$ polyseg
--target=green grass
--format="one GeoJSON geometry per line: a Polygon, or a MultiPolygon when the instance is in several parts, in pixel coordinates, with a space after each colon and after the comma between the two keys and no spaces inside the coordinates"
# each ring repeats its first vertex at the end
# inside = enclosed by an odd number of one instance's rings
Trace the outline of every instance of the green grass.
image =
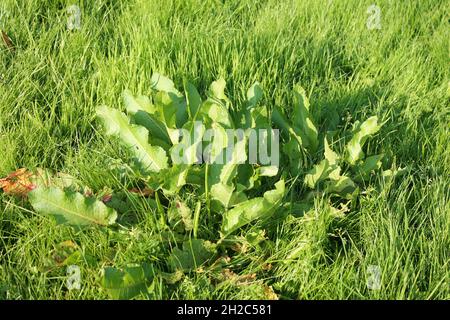
{"type": "MultiPolygon", "coordinates": [[[[227,80],[227,93],[233,101],[243,102],[247,88],[256,81],[261,82],[265,92],[264,103],[269,106],[289,107],[292,84],[299,82],[307,89],[319,125],[328,126],[330,112],[337,112],[342,120],[335,127],[342,131],[354,120],[363,120],[374,114],[386,123],[368,146],[371,154],[385,153],[385,165],[408,166],[408,173],[389,183],[380,178],[371,180],[359,201],[358,209],[339,221],[332,219],[317,198],[313,215],[301,218],[291,216],[264,226],[269,240],[263,246],[233,256],[227,267],[240,275],[257,275],[251,284],[212,281],[209,272],[191,274],[175,284],[157,281],[152,298],[167,299],[245,299],[266,298],[263,284],[272,286],[281,299],[450,299],[450,238],[449,39],[448,7],[445,0],[376,1],[381,10],[381,30],[367,30],[367,7],[374,1],[307,1],[177,0],[81,1],[82,30],[68,32],[66,8],[72,1],[27,1],[3,0],[0,5],[0,29],[6,30],[16,45],[15,53],[0,44],[0,177],[20,167],[44,167],[72,174],[95,190],[119,186],[108,171],[108,159],[121,157],[122,151],[103,137],[95,120],[95,109],[100,103],[121,109],[120,94],[126,87],[135,93],[146,93],[150,87],[150,73],[159,72],[172,78],[179,88],[186,78],[204,91],[212,81],[222,76],[227,80]],[[378,265],[382,273],[380,290],[369,290],[366,285],[368,265],[378,265]],[[295,250],[299,250],[295,259],[285,260],[295,250]],[[263,266],[270,263],[273,269],[265,270],[263,266]]],[[[108,297],[99,285],[100,271],[106,265],[123,266],[130,262],[163,262],[168,253],[152,223],[150,208],[139,208],[135,221],[119,232],[101,229],[79,232],[55,225],[53,221],[34,213],[25,202],[0,194],[0,299],[99,299],[108,297]],[[66,290],[66,269],[61,268],[47,272],[45,266],[55,245],[70,238],[81,247],[85,260],[81,265],[82,289],[66,290]]],[[[211,239],[219,236],[203,223],[199,233],[211,239]]]]}

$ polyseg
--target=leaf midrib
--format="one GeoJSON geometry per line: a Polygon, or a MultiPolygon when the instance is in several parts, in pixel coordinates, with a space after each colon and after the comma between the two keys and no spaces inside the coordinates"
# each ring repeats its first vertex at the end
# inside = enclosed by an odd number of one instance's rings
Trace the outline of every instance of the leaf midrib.
{"type": "MultiPolygon", "coordinates": [[[[108,225],[99,221],[80,214],[75,211],[68,209],[59,205],[55,202],[51,200],[49,196],[44,197],[44,198],[48,203],[61,210],[66,211],[66,213],[72,214],[82,219],[104,226],[108,225]]],[[[64,196],[67,194],[63,193],[64,196]]],[[[49,192],[51,190],[50,188],[49,192]]]]}

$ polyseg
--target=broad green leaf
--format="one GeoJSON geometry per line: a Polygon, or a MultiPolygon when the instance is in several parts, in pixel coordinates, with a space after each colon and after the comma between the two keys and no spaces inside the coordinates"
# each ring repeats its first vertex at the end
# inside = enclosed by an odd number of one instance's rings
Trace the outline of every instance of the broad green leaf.
{"type": "Polygon", "coordinates": [[[255,129],[264,128],[269,128],[270,124],[268,116],[267,109],[263,106],[261,107],[256,107],[250,110],[250,119],[249,123],[251,128],[257,128],[255,129]]]}
{"type": "Polygon", "coordinates": [[[241,108],[241,109],[235,116],[237,117],[236,122],[240,124],[240,127],[245,129],[250,128],[270,128],[270,123],[268,115],[267,108],[263,106],[257,107],[258,103],[261,99],[263,95],[263,91],[258,82],[256,82],[247,92],[247,98],[245,108],[241,108]]]}
{"type": "Polygon", "coordinates": [[[301,202],[297,202],[293,203],[290,209],[292,210],[291,213],[292,214],[295,216],[300,217],[305,215],[306,213],[314,208],[314,204],[313,202],[303,201],[301,202]]]}
{"type": "Polygon", "coordinates": [[[393,179],[398,176],[401,176],[406,173],[409,169],[408,167],[398,168],[393,167],[390,169],[385,170],[382,172],[382,176],[388,181],[393,179]]]}
{"type": "Polygon", "coordinates": [[[354,135],[347,145],[346,148],[346,161],[351,165],[355,165],[358,160],[364,158],[364,153],[362,149],[368,137],[369,137],[379,131],[380,127],[377,123],[378,118],[376,116],[372,116],[358,126],[354,135]]]}
{"type": "Polygon", "coordinates": [[[195,269],[199,267],[210,260],[216,255],[216,251],[215,246],[208,241],[206,241],[199,239],[193,239],[183,242],[182,250],[178,248],[173,249],[172,253],[169,257],[168,261],[173,270],[181,270],[187,272],[195,269]]]}
{"type": "Polygon", "coordinates": [[[267,176],[271,177],[272,176],[276,176],[278,173],[278,167],[276,166],[262,166],[257,169],[258,171],[259,176],[267,176]]]}
{"type": "Polygon", "coordinates": [[[143,111],[148,113],[153,115],[156,111],[155,106],[151,104],[151,103],[150,99],[146,96],[140,96],[136,98],[133,95],[130,90],[124,90],[122,94],[122,97],[128,113],[134,114],[133,115],[139,111],[143,111]]]}
{"type": "Polygon", "coordinates": [[[228,145],[228,135],[226,129],[219,124],[214,122],[205,133],[202,139],[204,143],[203,154],[205,162],[210,163],[225,163],[226,149],[228,145]]]}
{"type": "Polygon", "coordinates": [[[107,267],[104,269],[102,281],[102,286],[108,293],[111,298],[118,300],[131,299],[136,296],[148,293],[148,286],[155,276],[155,271],[152,265],[146,264],[141,265],[134,265],[126,267],[122,270],[111,267],[107,267]]]}
{"type": "Polygon", "coordinates": [[[331,149],[325,136],[324,141],[324,156],[327,161],[328,159],[328,163],[331,165],[335,165],[337,164],[339,160],[339,156],[331,149]]]}
{"type": "Polygon", "coordinates": [[[222,232],[225,237],[241,227],[257,219],[265,219],[271,216],[273,213],[279,206],[285,194],[285,187],[284,180],[281,180],[274,185],[276,189],[266,192],[263,197],[259,197],[248,200],[244,202],[240,203],[224,214],[222,225],[222,232]]]}
{"type": "Polygon", "coordinates": [[[245,189],[246,188],[241,185],[238,185],[236,191],[234,191],[229,202],[229,206],[232,207],[237,205],[238,204],[248,200],[248,198],[246,194],[245,194],[243,190],[239,190],[241,189],[245,189]]]}
{"type": "Polygon", "coordinates": [[[303,165],[305,157],[305,153],[301,145],[295,140],[291,138],[288,142],[283,145],[282,149],[286,155],[288,155],[289,159],[289,163],[290,171],[292,174],[297,175],[302,174],[304,170],[303,165]]]}
{"type": "Polygon", "coordinates": [[[209,166],[208,175],[208,181],[209,193],[211,198],[218,201],[226,208],[228,207],[235,188],[233,181],[237,173],[238,164],[245,162],[246,158],[246,139],[244,138],[236,143],[230,158],[225,160],[222,164],[217,163],[207,164],[209,166]]]}
{"type": "Polygon", "coordinates": [[[322,180],[326,179],[328,176],[329,168],[330,168],[328,160],[324,159],[318,164],[313,167],[306,175],[304,179],[305,184],[311,189],[315,188],[316,184],[322,180]]]}
{"type": "Polygon", "coordinates": [[[151,87],[159,91],[162,91],[173,94],[179,97],[182,96],[180,92],[175,88],[173,81],[166,77],[158,73],[154,73],[151,78],[151,87]]]}
{"type": "Polygon", "coordinates": [[[355,184],[349,177],[345,176],[341,176],[338,180],[330,180],[326,185],[325,192],[328,193],[339,193],[337,194],[346,193],[351,193],[356,189],[356,185],[355,184]]]}
{"type": "Polygon", "coordinates": [[[137,99],[135,99],[129,91],[124,91],[123,96],[124,102],[128,113],[132,115],[134,122],[138,125],[145,127],[149,132],[151,141],[161,141],[167,146],[171,144],[171,141],[168,133],[165,124],[161,121],[153,114],[148,111],[150,109],[144,107],[143,104],[139,103],[137,99]]]}
{"type": "Polygon", "coordinates": [[[209,91],[209,95],[214,98],[220,100],[229,101],[229,100],[225,94],[225,90],[226,84],[225,80],[222,78],[218,80],[213,82],[210,86],[209,91]]]}
{"type": "Polygon", "coordinates": [[[364,161],[355,168],[355,170],[358,174],[360,178],[364,180],[368,178],[370,173],[374,170],[379,169],[381,166],[381,159],[383,158],[383,154],[378,154],[380,155],[375,155],[367,157],[364,161]]]}
{"type": "Polygon", "coordinates": [[[305,90],[301,86],[297,85],[294,88],[295,102],[293,116],[293,123],[294,129],[301,137],[307,149],[314,153],[317,150],[319,142],[318,141],[318,133],[310,115],[309,106],[310,108],[309,100],[306,95],[305,90]]]}
{"type": "Polygon", "coordinates": [[[340,159],[339,155],[334,152],[329,146],[326,136],[324,139],[324,156],[326,160],[327,160],[330,167],[330,171],[328,175],[329,178],[333,180],[338,180],[340,177],[341,168],[338,166],[338,162],[340,159]]]}
{"type": "Polygon", "coordinates": [[[107,135],[116,136],[121,140],[123,144],[130,148],[132,153],[144,172],[158,172],[168,167],[168,160],[164,149],[158,146],[152,146],[148,144],[148,132],[144,127],[135,125],[130,125],[126,115],[119,111],[105,106],[97,108],[97,115],[103,122],[107,135]]]}
{"type": "Polygon", "coordinates": [[[159,92],[155,95],[155,102],[157,109],[162,110],[165,124],[169,128],[174,128],[176,127],[181,128],[188,119],[188,115],[186,102],[182,94],[176,89],[172,80],[158,73],[153,73],[151,80],[151,87],[159,92]]]}
{"type": "Polygon", "coordinates": [[[187,176],[189,172],[190,166],[183,164],[177,164],[161,172],[159,176],[159,186],[164,192],[165,196],[173,195],[179,192],[180,189],[186,184],[187,176]]]}
{"type": "Polygon", "coordinates": [[[282,148],[285,154],[289,157],[289,161],[290,169],[293,174],[299,174],[304,170],[302,169],[304,156],[303,140],[294,130],[283,113],[280,108],[274,106],[272,113],[272,121],[284,132],[289,134],[289,138],[288,142],[284,144],[282,148]]]}
{"type": "Polygon", "coordinates": [[[190,114],[190,118],[194,120],[197,113],[202,103],[202,99],[195,86],[189,82],[185,82],[185,91],[187,100],[188,108],[190,114]]]}
{"type": "Polygon", "coordinates": [[[113,224],[117,217],[116,211],[105,206],[103,202],[99,201],[92,197],[88,198],[79,193],[68,191],[64,191],[58,188],[52,187],[39,187],[29,193],[29,201],[36,212],[46,215],[53,216],[58,224],[67,224],[79,228],[91,226],[107,226],[113,224]]]}
{"type": "Polygon", "coordinates": [[[247,94],[247,108],[254,108],[262,98],[263,96],[263,91],[259,83],[257,82],[254,84],[248,89],[247,94]]]}
{"type": "Polygon", "coordinates": [[[339,155],[334,152],[330,147],[325,136],[324,141],[324,159],[318,164],[313,167],[306,175],[304,179],[305,184],[312,189],[315,188],[316,184],[322,180],[329,179],[337,181],[341,178],[340,171],[341,173],[341,169],[338,163],[339,159],[340,159],[339,155]]]}
{"type": "Polygon", "coordinates": [[[204,124],[208,127],[212,126],[213,123],[217,123],[221,125],[225,129],[229,128],[233,128],[233,122],[228,111],[226,107],[218,103],[211,99],[207,99],[202,105],[199,111],[199,116],[203,118],[204,124]]]}
{"type": "Polygon", "coordinates": [[[183,97],[179,97],[174,94],[163,91],[159,91],[155,96],[155,104],[157,109],[161,111],[162,119],[166,126],[166,127],[174,129],[175,128],[181,128],[186,122],[188,118],[188,115],[186,102],[183,97]]]}
{"type": "Polygon", "coordinates": [[[238,166],[237,171],[236,182],[238,185],[242,185],[246,189],[252,189],[256,180],[255,177],[257,175],[256,170],[251,164],[246,163],[238,166]]]}
{"type": "Polygon", "coordinates": [[[272,113],[272,121],[279,127],[287,133],[289,133],[290,137],[297,143],[298,143],[300,148],[304,147],[303,146],[303,138],[297,134],[279,107],[274,107],[272,113]]]}
{"type": "Polygon", "coordinates": [[[279,107],[275,106],[273,109],[272,114],[272,120],[279,128],[283,129],[286,133],[290,133],[292,132],[292,128],[290,124],[279,107]]]}

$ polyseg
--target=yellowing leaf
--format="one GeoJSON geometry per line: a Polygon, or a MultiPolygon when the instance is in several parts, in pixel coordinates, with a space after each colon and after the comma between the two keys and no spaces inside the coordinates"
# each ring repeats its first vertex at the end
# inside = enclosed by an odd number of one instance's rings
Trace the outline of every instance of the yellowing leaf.
{"type": "Polygon", "coordinates": [[[22,168],[10,174],[6,177],[0,180],[0,188],[7,194],[24,197],[37,186],[32,182],[33,173],[24,168],[22,168]]]}

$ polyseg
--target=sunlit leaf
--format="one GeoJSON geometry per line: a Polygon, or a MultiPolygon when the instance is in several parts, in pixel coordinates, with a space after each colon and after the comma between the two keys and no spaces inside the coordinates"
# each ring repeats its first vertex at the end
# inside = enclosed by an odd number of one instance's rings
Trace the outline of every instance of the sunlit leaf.
{"type": "Polygon", "coordinates": [[[209,90],[209,95],[214,98],[219,100],[228,101],[229,101],[228,97],[225,95],[225,91],[226,83],[224,79],[222,78],[218,80],[213,82],[210,87],[209,90]]]}
{"type": "Polygon", "coordinates": [[[326,183],[326,185],[325,192],[330,193],[335,193],[339,194],[344,193],[352,193],[356,188],[356,186],[354,182],[349,177],[345,176],[341,176],[338,180],[331,180],[326,183]]]}
{"type": "Polygon", "coordinates": [[[151,80],[151,87],[156,90],[158,91],[162,91],[173,94],[179,97],[181,94],[175,87],[173,81],[166,77],[158,73],[153,73],[150,82],[151,80]]]}
{"type": "Polygon", "coordinates": [[[183,242],[182,249],[176,248],[174,249],[169,257],[169,264],[172,268],[174,270],[190,271],[195,269],[207,262],[215,256],[216,252],[215,246],[208,241],[206,241],[199,239],[193,239],[183,242]]]}
{"type": "Polygon", "coordinates": [[[375,155],[367,157],[364,161],[355,168],[355,170],[357,173],[359,178],[366,180],[369,176],[371,172],[380,168],[381,166],[381,161],[384,155],[380,154],[379,155],[375,155]]]}
{"type": "Polygon", "coordinates": [[[104,106],[97,108],[97,115],[103,122],[107,135],[118,137],[122,143],[128,147],[131,151],[144,172],[158,172],[168,167],[168,160],[164,149],[158,146],[152,146],[148,144],[148,130],[141,126],[130,124],[125,114],[115,109],[114,109],[104,106]]]}
{"type": "Polygon", "coordinates": [[[111,267],[107,267],[104,269],[102,281],[102,286],[108,293],[111,298],[118,300],[131,299],[139,295],[148,293],[148,286],[155,276],[156,274],[155,270],[152,265],[146,264],[141,265],[133,265],[123,268],[122,270],[111,267]]]}
{"type": "Polygon", "coordinates": [[[346,161],[351,165],[355,165],[358,160],[364,158],[364,153],[362,149],[368,137],[369,137],[379,131],[380,127],[377,123],[378,118],[376,116],[372,116],[365,121],[357,127],[355,132],[352,138],[349,142],[346,147],[346,161]]]}
{"type": "Polygon", "coordinates": [[[192,120],[196,116],[197,112],[200,107],[202,103],[202,99],[195,86],[189,82],[185,82],[185,90],[188,106],[189,113],[192,120]]]}
{"type": "Polygon", "coordinates": [[[169,146],[171,142],[167,129],[164,123],[158,119],[156,115],[150,110],[152,109],[147,106],[151,105],[149,101],[148,105],[145,103],[139,102],[137,98],[134,98],[130,92],[126,90],[123,94],[124,103],[128,113],[132,116],[135,124],[145,127],[149,131],[149,135],[150,141],[162,141],[164,146],[169,146]]]}
{"type": "Polygon", "coordinates": [[[324,159],[318,164],[313,167],[306,175],[304,179],[305,183],[308,187],[313,189],[319,181],[326,179],[328,177],[328,173],[330,168],[328,160],[324,159]]]}
{"type": "Polygon", "coordinates": [[[301,86],[297,85],[294,88],[295,102],[293,116],[293,122],[294,130],[300,135],[305,147],[313,153],[317,150],[319,142],[318,141],[318,132],[312,120],[309,109],[310,107],[309,99],[307,98],[305,90],[301,86]]]}
{"type": "Polygon", "coordinates": [[[113,224],[117,217],[116,211],[106,206],[103,202],[99,201],[92,197],[85,197],[79,193],[68,191],[64,191],[58,188],[52,187],[38,187],[29,193],[29,200],[34,210],[41,214],[53,216],[58,224],[67,224],[79,228],[91,226],[107,226],[113,224]]]}
{"type": "Polygon", "coordinates": [[[263,96],[263,91],[259,83],[257,82],[256,82],[248,89],[247,94],[247,108],[254,108],[262,98],[263,96]]]}
{"type": "Polygon", "coordinates": [[[281,180],[275,184],[275,189],[270,191],[265,192],[263,197],[259,197],[248,200],[244,202],[240,203],[224,214],[222,225],[222,232],[225,236],[230,234],[245,225],[257,219],[265,219],[271,216],[281,203],[281,201],[285,194],[285,187],[284,180],[281,180]]]}

